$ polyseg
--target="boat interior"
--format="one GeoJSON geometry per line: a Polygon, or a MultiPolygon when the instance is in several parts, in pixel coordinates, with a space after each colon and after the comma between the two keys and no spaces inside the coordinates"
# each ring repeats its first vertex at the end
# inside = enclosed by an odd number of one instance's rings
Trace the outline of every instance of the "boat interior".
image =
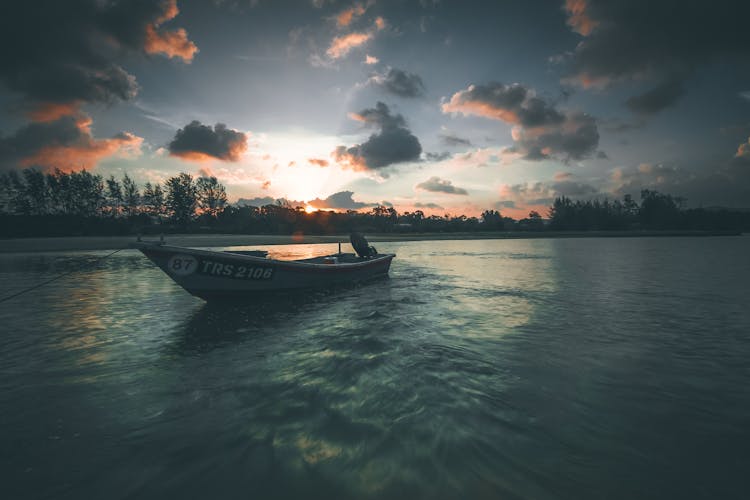
{"type": "MultiPolygon", "coordinates": [[[[294,262],[299,262],[315,264],[329,264],[352,263],[360,262],[364,259],[353,253],[339,253],[330,255],[320,256],[304,259],[295,259],[294,262]]],[[[241,251],[225,251],[225,253],[244,255],[256,257],[267,257],[268,252],[263,250],[241,251]]]]}

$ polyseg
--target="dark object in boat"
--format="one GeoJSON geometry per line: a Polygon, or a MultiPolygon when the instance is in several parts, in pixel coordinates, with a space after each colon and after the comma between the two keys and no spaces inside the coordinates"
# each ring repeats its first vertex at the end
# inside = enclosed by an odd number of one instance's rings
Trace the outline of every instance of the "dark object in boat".
{"type": "Polygon", "coordinates": [[[356,232],[352,232],[350,236],[350,241],[352,246],[358,255],[363,258],[369,258],[377,255],[377,251],[374,247],[369,245],[369,243],[365,237],[360,233],[356,232]]]}

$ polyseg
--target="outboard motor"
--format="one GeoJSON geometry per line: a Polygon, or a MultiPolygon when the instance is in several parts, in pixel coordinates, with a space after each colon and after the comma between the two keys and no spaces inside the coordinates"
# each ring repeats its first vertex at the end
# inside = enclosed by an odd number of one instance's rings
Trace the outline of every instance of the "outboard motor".
{"type": "Polygon", "coordinates": [[[369,258],[373,256],[377,255],[377,251],[374,247],[369,245],[368,241],[366,239],[362,234],[357,232],[353,232],[350,236],[350,241],[352,246],[358,255],[362,258],[369,258]]]}

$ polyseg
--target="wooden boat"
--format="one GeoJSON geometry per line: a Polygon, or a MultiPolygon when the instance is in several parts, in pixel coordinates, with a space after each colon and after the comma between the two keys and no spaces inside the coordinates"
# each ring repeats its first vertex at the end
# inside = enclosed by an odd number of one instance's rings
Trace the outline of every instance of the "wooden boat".
{"type": "Polygon", "coordinates": [[[139,240],[130,246],[139,250],[179,285],[193,295],[208,301],[212,299],[311,289],[366,281],[378,277],[387,276],[394,254],[379,254],[361,234],[353,233],[351,239],[352,245],[357,253],[340,253],[298,260],[279,260],[268,258],[266,251],[210,251],[167,245],[163,241],[151,242],[139,240]]]}

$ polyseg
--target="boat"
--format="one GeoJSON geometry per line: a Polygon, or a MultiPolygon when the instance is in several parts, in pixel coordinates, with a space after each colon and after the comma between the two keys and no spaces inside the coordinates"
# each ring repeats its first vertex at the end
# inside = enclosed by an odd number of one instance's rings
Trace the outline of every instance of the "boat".
{"type": "Polygon", "coordinates": [[[367,281],[388,275],[391,262],[396,254],[381,254],[369,244],[364,236],[358,233],[352,233],[350,240],[355,253],[342,253],[339,242],[339,253],[298,260],[279,260],[268,257],[268,252],[260,250],[244,251],[233,250],[215,251],[168,245],[163,239],[159,241],[143,241],[139,238],[131,247],[139,250],[179,285],[191,294],[207,301],[248,296],[259,296],[275,292],[292,292],[367,281]]]}

